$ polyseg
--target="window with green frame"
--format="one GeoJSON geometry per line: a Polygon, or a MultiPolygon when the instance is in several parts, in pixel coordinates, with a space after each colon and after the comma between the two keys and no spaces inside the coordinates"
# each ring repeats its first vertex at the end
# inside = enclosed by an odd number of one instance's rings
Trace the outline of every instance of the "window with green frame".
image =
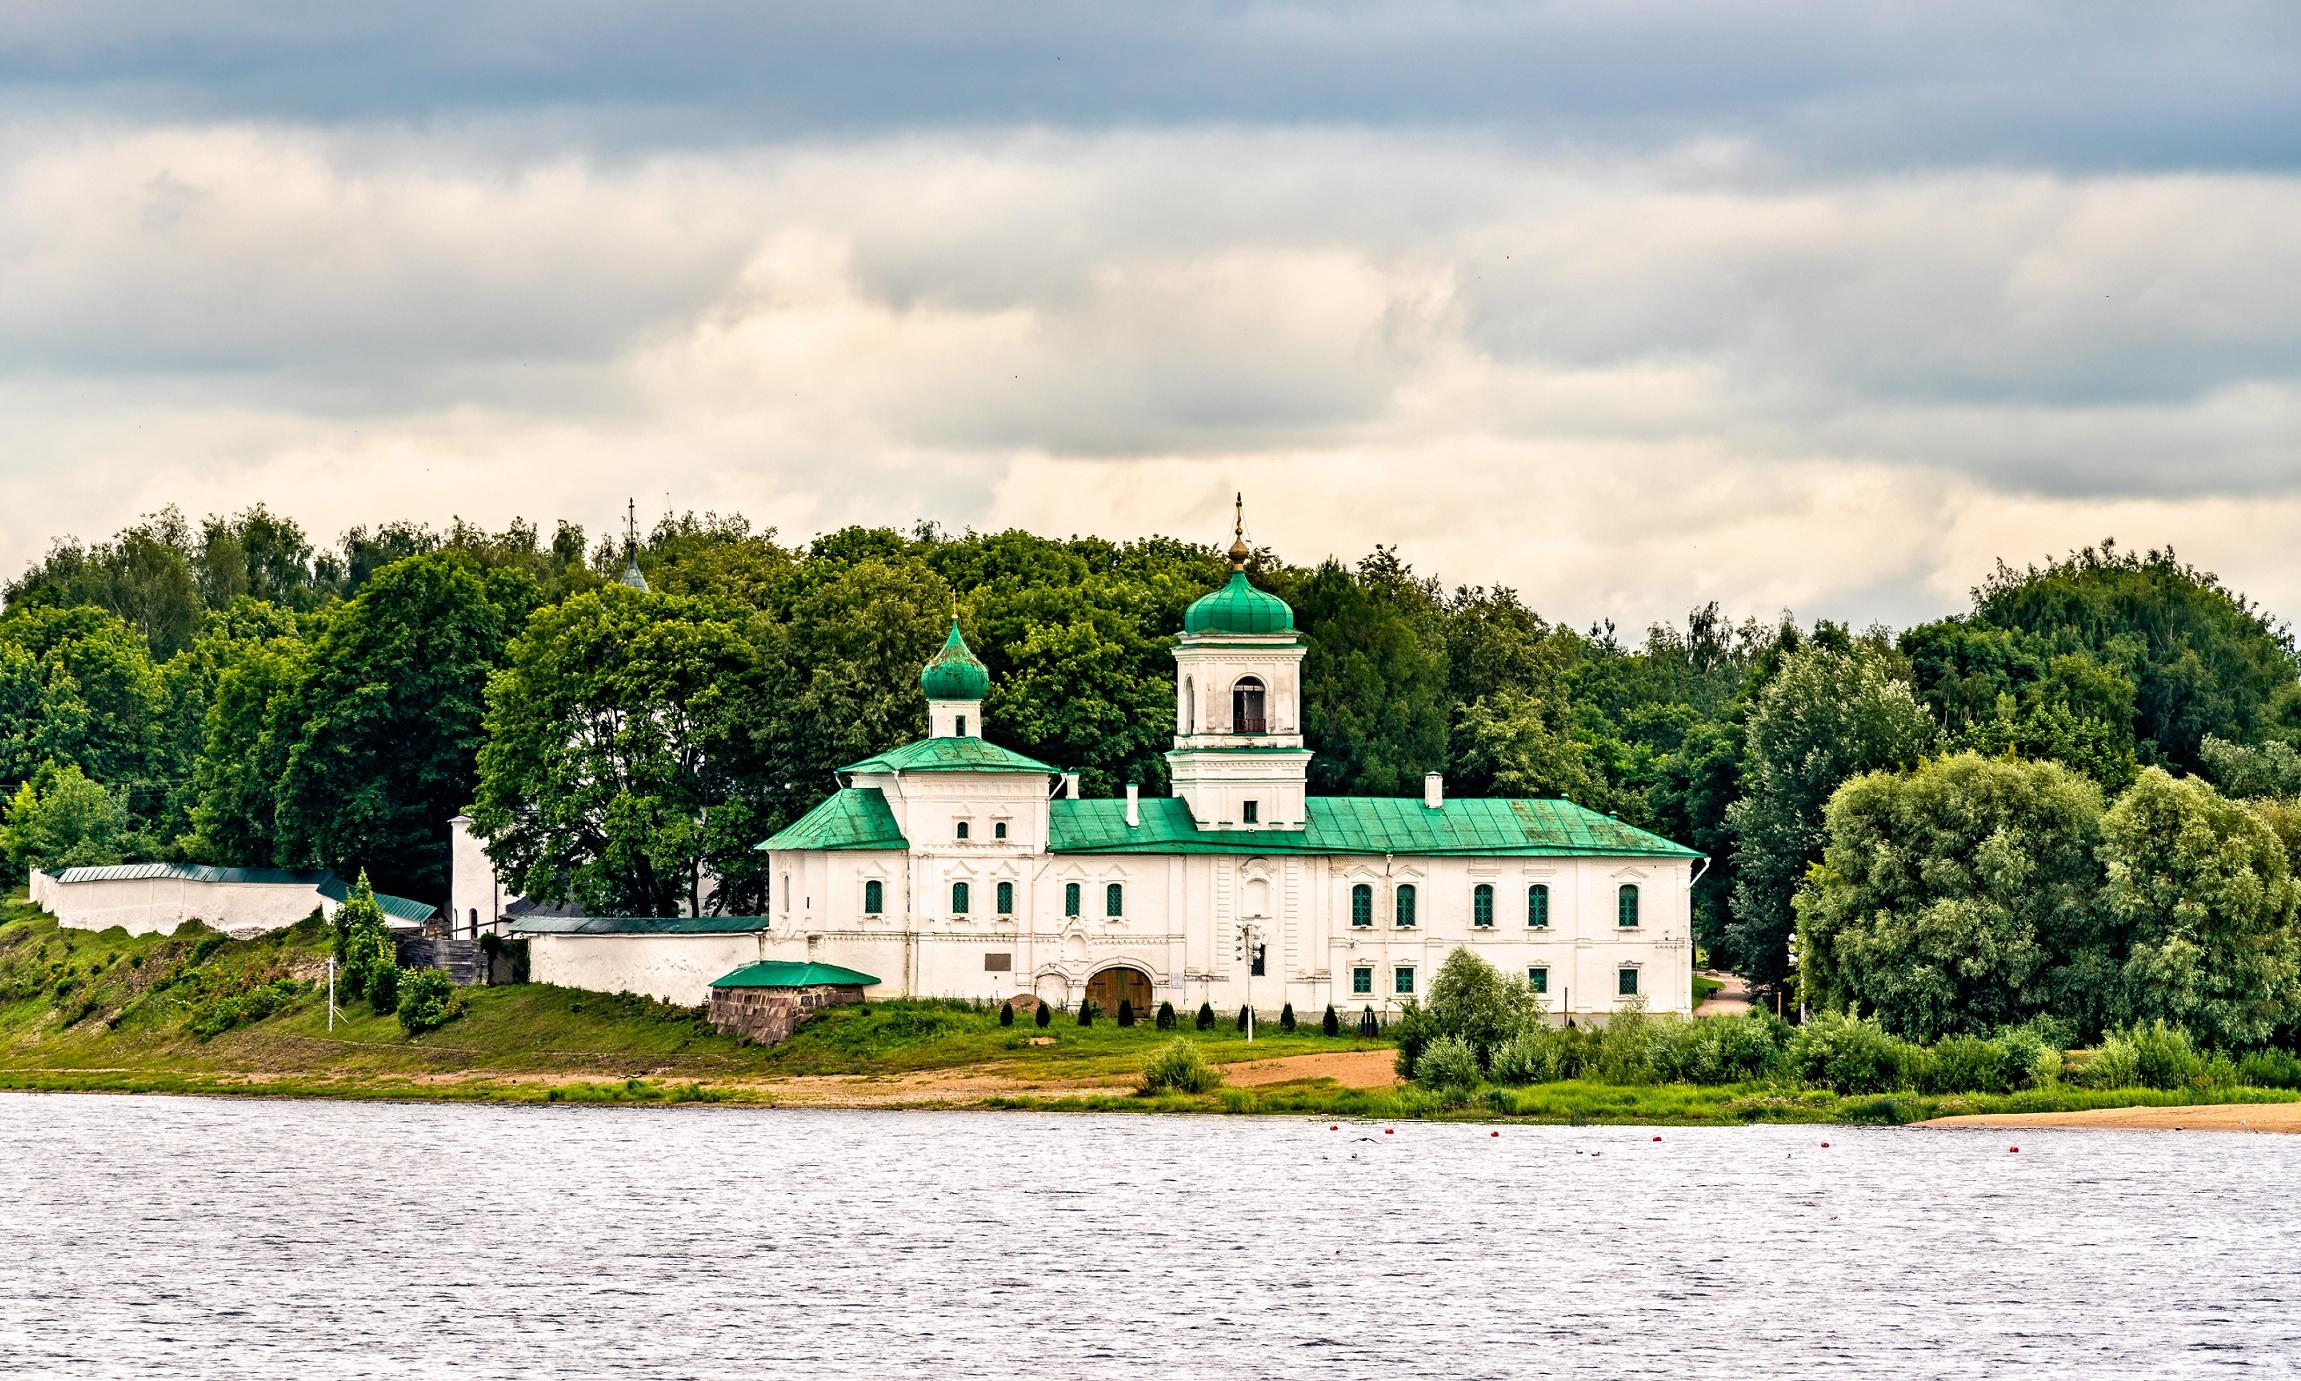
{"type": "Polygon", "coordinates": [[[1400,928],[1413,928],[1416,923],[1416,887],[1412,884],[1400,884],[1394,892],[1394,924],[1400,928]]]}
{"type": "Polygon", "coordinates": [[[1625,928],[1635,927],[1640,924],[1639,913],[1640,904],[1639,887],[1635,884],[1622,884],[1618,890],[1618,926],[1625,928]]]}
{"type": "Polygon", "coordinates": [[[1360,883],[1351,888],[1351,915],[1350,924],[1354,927],[1370,927],[1373,923],[1373,891],[1370,884],[1360,883]]]}
{"type": "Polygon", "coordinates": [[[1064,894],[1064,913],[1066,917],[1078,917],[1082,910],[1082,886],[1076,882],[1065,883],[1064,894]]]}
{"type": "Polygon", "coordinates": [[[1546,995],[1549,969],[1545,966],[1531,966],[1527,971],[1528,985],[1534,995],[1546,995]]]}
{"type": "Polygon", "coordinates": [[[1479,883],[1473,887],[1473,926],[1479,928],[1492,928],[1494,921],[1494,889],[1491,884],[1479,883]]]}
{"type": "Polygon", "coordinates": [[[1106,917],[1120,917],[1125,914],[1124,903],[1124,885],[1115,881],[1106,885],[1106,917]]]}
{"type": "Polygon", "coordinates": [[[1550,889],[1547,883],[1537,883],[1529,885],[1527,905],[1527,925],[1531,928],[1547,928],[1550,923],[1550,889]]]}
{"type": "Polygon", "coordinates": [[[952,883],[951,896],[951,911],[953,915],[964,915],[969,912],[971,896],[970,883],[963,881],[952,883]]]}
{"type": "Polygon", "coordinates": [[[1415,991],[1415,970],[1410,966],[1399,966],[1394,969],[1394,992],[1399,995],[1412,996],[1415,991]]]}
{"type": "Polygon", "coordinates": [[[1373,982],[1373,971],[1371,967],[1361,966],[1352,969],[1351,990],[1353,994],[1362,995],[1371,994],[1373,982]]]}
{"type": "Polygon", "coordinates": [[[884,884],[879,880],[874,879],[865,881],[863,895],[863,910],[866,915],[883,915],[884,905],[884,884]]]}
{"type": "Polygon", "coordinates": [[[1623,967],[1618,970],[1618,995],[1626,997],[1636,996],[1639,992],[1639,970],[1634,967],[1623,967]]]}
{"type": "Polygon", "coordinates": [[[1001,915],[1012,915],[1014,911],[1014,884],[1010,881],[1001,881],[996,884],[995,900],[997,913],[1001,915]]]}

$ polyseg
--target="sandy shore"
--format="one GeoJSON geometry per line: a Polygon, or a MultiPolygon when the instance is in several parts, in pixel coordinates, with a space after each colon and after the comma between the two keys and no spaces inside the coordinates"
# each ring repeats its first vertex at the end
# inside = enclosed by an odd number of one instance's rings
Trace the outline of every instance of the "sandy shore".
{"type": "Polygon", "coordinates": [[[2079,1128],[2235,1131],[2301,1133],[2301,1103],[2272,1103],[2268,1104],[2229,1104],[2165,1107],[2141,1106],[2043,1113],[1966,1115],[1937,1119],[1918,1125],[1936,1127],[2079,1128]]]}

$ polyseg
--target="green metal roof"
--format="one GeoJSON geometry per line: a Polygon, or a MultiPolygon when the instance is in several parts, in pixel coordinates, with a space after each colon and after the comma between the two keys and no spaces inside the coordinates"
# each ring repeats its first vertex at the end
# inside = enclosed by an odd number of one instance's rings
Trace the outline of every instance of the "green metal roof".
{"type": "Polygon", "coordinates": [[[1700,857],[1696,851],[1572,803],[1553,799],[1455,799],[1433,810],[1416,798],[1312,797],[1306,803],[1306,827],[1300,831],[1199,829],[1182,799],[1170,797],[1140,800],[1140,826],[1126,825],[1124,800],[1055,800],[1050,803],[1050,851],[1057,853],[1155,853],[1700,857]]]}
{"type": "MultiPolygon", "coordinates": [[[[349,893],[349,887],[330,868],[296,869],[225,866],[156,862],[68,868],[56,877],[63,884],[169,879],[208,885],[247,885],[307,888],[339,904],[349,893]]],[[[410,899],[378,893],[374,897],[386,917],[420,924],[438,914],[437,906],[410,899]]]]}
{"type": "MultiPolygon", "coordinates": [[[[375,902],[387,918],[420,923],[427,921],[438,914],[438,907],[422,902],[379,892],[373,894],[375,902]]],[[[340,903],[350,895],[350,887],[331,871],[323,870],[325,878],[316,888],[323,896],[340,903]]]]}
{"type": "Polygon", "coordinates": [[[803,817],[756,847],[760,850],[827,850],[906,849],[907,843],[881,790],[874,788],[843,788],[825,799],[803,817]]]}
{"type": "Polygon", "coordinates": [[[963,638],[955,616],[945,643],[924,668],[920,680],[922,689],[930,700],[963,701],[981,701],[987,693],[989,685],[988,669],[972,652],[963,638]]]}
{"type": "Polygon", "coordinates": [[[795,988],[817,986],[872,986],[881,982],[877,978],[842,966],[813,962],[783,961],[760,961],[740,967],[712,983],[711,988],[795,988]]]}
{"type": "Polygon", "coordinates": [[[1056,768],[975,737],[956,736],[921,739],[838,770],[849,773],[894,772],[1007,772],[1057,775],[1056,768]]]}
{"type": "Polygon", "coordinates": [[[1294,626],[1292,611],[1282,599],[1254,587],[1243,570],[1235,570],[1225,586],[1196,600],[1185,612],[1184,633],[1273,634],[1291,632],[1294,626]]]}
{"type": "Polygon", "coordinates": [[[686,935],[749,934],[768,929],[769,919],[760,916],[634,917],[532,916],[517,918],[512,924],[513,933],[532,935],[686,935]]]}

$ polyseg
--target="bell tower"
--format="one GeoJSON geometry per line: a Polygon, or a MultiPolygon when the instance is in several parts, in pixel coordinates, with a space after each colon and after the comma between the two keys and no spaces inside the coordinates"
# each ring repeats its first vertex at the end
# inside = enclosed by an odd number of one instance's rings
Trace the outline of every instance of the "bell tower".
{"type": "Polygon", "coordinates": [[[1226,586],[1195,601],[1186,612],[1183,634],[1176,649],[1177,675],[1176,735],[1168,759],[1174,795],[1185,800],[1201,829],[1302,830],[1306,820],[1307,767],[1313,755],[1303,744],[1300,665],[1306,649],[1295,632],[1291,609],[1279,598],[1255,587],[1245,572],[1251,553],[1243,538],[1243,496],[1234,511],[1234,540],[1228,553],[1232,571],[1226,586]]]}

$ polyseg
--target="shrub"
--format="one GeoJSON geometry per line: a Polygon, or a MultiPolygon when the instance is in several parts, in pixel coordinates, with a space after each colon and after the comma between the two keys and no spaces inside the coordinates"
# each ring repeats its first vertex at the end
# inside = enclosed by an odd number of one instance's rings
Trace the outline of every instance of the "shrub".
{"type": "Polygon", "coordinates": [[[2264,1050],[2247,1054],[2236,1063],[2240,1082],[2250,1086],[2301,1090],[2301,1058],[2281,1050],[2264,1050]]]}
{"type": "Polygon", "coordinates": [[[1187,1038],[1177,1037],[1157,1052],[1145,1066],[1139,1087],[1141,1093],[1177,1092],[1198,1094],[1212,1091],[1223,1083],[1220,1072],[1204,1060],[1197,1046],[1187,1038]]]}
{"type": "Polygon", "coordinates": [[[1415,1081],[1424,1087],[1448,1097],[1450,1101],[1465,1101],[1482,1080],[1482,1073],[1475,1050],[1461,1036],[1445,1035],[1429,1042],[1417,1057],[1415,1081]]]}
{"type": "Polygon", "coordinates": [[[1135,1023],[1135,1016],[1130,999],[1122,998],[1118,1006],[1116,1024],[1123,1028],[1131,1028],[1135,1023]]]}
{"type": "Polygon", "coordinates": [[[1611,1014],[1598,1034],[1597,1071],[1605,1081],[1620,1084],[1641,1084],[1651,1082],[1655,1077],[1654,1059],[1655,1025],[1647,1016],[1643,998],[1637,998],[1611,1014]]]}
{"type": "Polygon", "coordinates": [[[1447,1034],[1463,1039],[1478,1057],[1483,1068],[1494,1050],[1539,1013],[1539,1006],[1523,979],[1506,979],[1476,952],[1459,948],[1447,956],[1431,984],[1425,1014],[1430,1038],[1447,1034]]]}
{"type": "Polygon", "coordinates": [[[402,984],[396,1011],[399,1024],[410,1037],[440,1028],[461,1015],[463,1004],[462,996],[444,972],[434,969],[411,971],[402,984]]]}
{"type": "Polygon", "coordinates": [[[1297,1022],[1291,1003],[1283,1005],[1279,1020],[1279,1025],[1282,1032],[1291,1034],[1296,1030],[1297,1022]]]}
{"type": "Polygon", "coordinates": [[[1252,1019],[1252,1009],[1246,1006],[1242,1006],[1235,1021],[1236,1029],[1241,1032],[1246,1031],[1252,1019]]]}
{"type": "Polygon", "coordinates": [[[197,967],[203,963],[219,949],[229,943],[229,937],[220,933],[211,933],[201,938],[194,947],[185,964],[187,968],[197,967]]]}
{"type": "Polygon", "coordinates": [[[2158,1020],[2146,1026],[2135,1026],[2126,1034],[2135,1051],[2137,1073],[2141,1083],[2148,1087],[2164,1090],[2179,1089],[2190,1085],[2206,1072],[2206,1063],[2183,1028],[2158,1020]]]}
{"type": "Polygon", "coordinates": [[[1002,1028],[1011,1028],[1014,1021],[1014,1011],[1012,1001],[1002,1003],[999,1016],[999,1022],[1002,1028]]]}
{"type": "Polygon", "coordinates": [[[2046,1088],[2057,1082],[2064,1066],[2061,1047],[2053,1032],[2041,1023],[2033,1022],[2020,1027],[2007,1028],[1999,1033],[1997,1041],[2004,1053],[2005,1078],[2009,1089],[2046,1088]]]}
{"type": "Polygon", "coordinates": [[[1321,1022],[1321,1035],[1330,1038],[1338,1037],[1340,1031],[1340,1024],[1336,1008],[1331,1004],[1327,1004],[1321,1022]]]}
{"type": "Polygon", "coordinates": [[[1215,1022],[1215,1016],[1210,1002],[1203,1002],[1195,1018],[1195,1028],[1201,1032],[1213,1029],[1215,1022]]]}
{"type": "Polygon", "coordinates": [[[1171,1001],[1161,1001],[1155,1017],[1155,1028],[1162,1031],[1173,1031],[1177,1024],[1177,1017],[1171,1001]]]}
{"type": "Polygon", "coordinates": [[[2013,1091],[2012,1062],[2006,1047],[1997,1041],[1971,1036],[1950,1036],[1939,1041],[1924,1055],[1919,1082],[1922,1091],[1933,1093],[2003,1093],[2013,1091]]]}
{"type": "Polygon", "coordinates": [[[1047,1029],[1051,1023],[1051,1006],[1042,1000],[1036,1004],[1034,1016],[1034,1024],[1041,1029],[1047,1029]]]}
{"type": "Polygon", "coordinates": [[[1789,1042],[1788,1057],[1792,1071],[1805,1083],[1843,1094],[1885,1093],[1906,1088],[1915,1060],[1914,1047],[1884,1031],[1874,1020],[1862,1020],[1835,1013],[1822,1013],[1799,1028],[1789,1042]]]}
{"type": "Polygon", "coordinates": [[[1090,998],[1082,998],[1077,1015],[1077,1024],[1082,1027],[1092,1026],[1099,1013],[1099,1006],[1090,998]]]}
{"type": "Polygon", "coordinates": [[[2073,1081],[2084,1087],[2096,1089],[2116,1089],[2140,1086],[2137,1052],[2132,1045],[2121,1036],[2113,1033],[2104,1037],[2081,1066],[2074,1072],[2073,1081]]]}
{"type": "Polygon", "coordinates": [[[402,972],[395,964],[387,964],[368,970],[365,980],[365,987],[372,1011],[379,1015],[389,1014],[397,1010],[402,972]]]}
{"type": "Polygon", "coordinates": [[[1400,1079],[1416,1079],[1416,1067],[1421,1054],[1439,1034],[1417,1001],[1409,999],[1390,1027],[1396,1046],[1394,1066],[1400,1079]]]}

